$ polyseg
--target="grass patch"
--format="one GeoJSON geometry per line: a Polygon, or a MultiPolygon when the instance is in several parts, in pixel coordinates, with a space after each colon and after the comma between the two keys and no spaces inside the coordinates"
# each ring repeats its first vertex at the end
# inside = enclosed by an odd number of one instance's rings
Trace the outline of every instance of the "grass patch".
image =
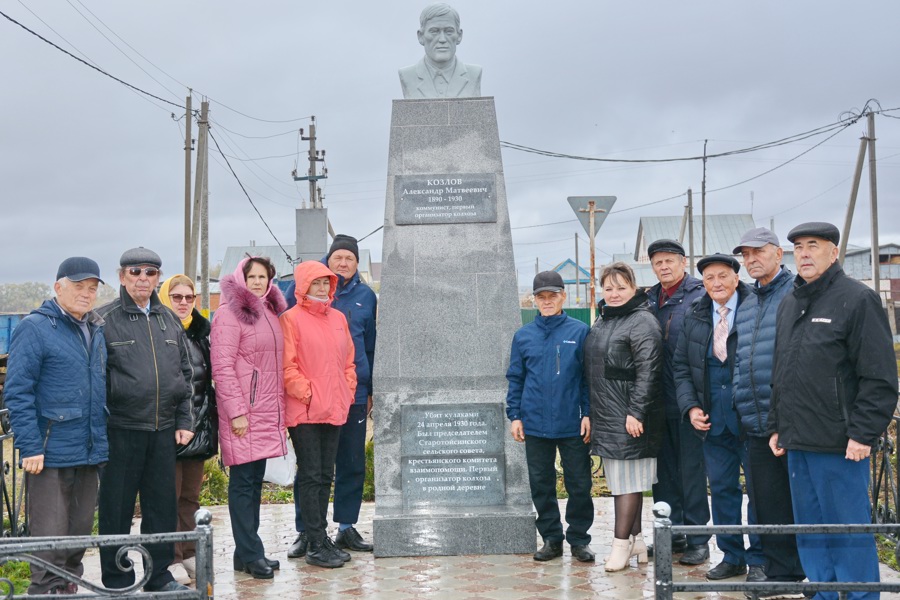
{"type": "MultiPolygon", "coordinates": [[[[8,579],[12,583],[14,587],[15,594],[24,594],[30,583],[30,579],[31,573],[29,564],[25,562],[14,561],[10,561],[0,565],[0,578],[8,579]]],[[[4,594],[7,590],[4,584],[0,581],[0,594],[4,594]]],[[[13,590],[9,590],[11,596],[13,590]]]]}
{"type": "Polygon", "coordinates": [[[879,561],[890,568],[895,571],[900,571],[900,565],[898,565],[896,550],[896,542],[893,540],[881,534],[876,534],[875,538],[879,561]]]}

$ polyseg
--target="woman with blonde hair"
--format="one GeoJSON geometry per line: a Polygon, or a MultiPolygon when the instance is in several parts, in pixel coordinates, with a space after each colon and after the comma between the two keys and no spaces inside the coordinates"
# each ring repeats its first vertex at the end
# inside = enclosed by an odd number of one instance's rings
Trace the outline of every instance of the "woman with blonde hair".
{"type": "Polygon", "coordinates": [[[608,486],[614,497],[615,522],[612,549],[605,565],[607,572],[625,569],[631,556],[637,556],[639,564],[648,562],[647,549],[641,534],[641,514],[644,491],[650,490],[656,481],[656,457],[661,444],[665,417],[661,385],[662,361],[662,335],[658,321],[650,311],[648,298],[645,292],[637,289],[634,273],[626,263],[617,262],[606,267],[601,274],[602,299],[599,317],[588,334],[584,348],[586,376],[589,385],[591,410],[591,453],[602,457],[608,486]]]}
{"type": "MultiPolygon", "coordinates": [[[[193,516],[200,507],[199,501],[200,489],[203,481],[205,460],[218,453],[218,420],[210,357],[210,323],[195,307],[195,284],[187,275],[179,274],[171,277],[162,284],[158,294],[162,303],[174,311],[183,325],[188,341],[188,350],[191,368],[192,418],[195,425],[195,435],[188,444],[176,446],[176,488],[178,523],[177,531],[193,531],[196,526],[193,516]]],[[[195,577],[195,543],[176,543],[173,565],[175,580],[185,584],[195,577]],[[178,573],[178,565],[182,565],[184,573],[178,573]]]]}

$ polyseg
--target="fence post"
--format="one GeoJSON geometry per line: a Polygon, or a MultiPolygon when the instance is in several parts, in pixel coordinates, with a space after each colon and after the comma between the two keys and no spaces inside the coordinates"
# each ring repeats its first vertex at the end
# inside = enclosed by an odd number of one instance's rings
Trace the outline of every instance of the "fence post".
{"type": "Polygon", "coordinates": [[[671,514],[671,508],[666,502],[656,502],[652,509],[655,517],[654,524],[654,564],[655,598],[659,600],[672,600],[673,594],[672,547],[672,521],[668,518],[671,514]]]}
{"type": "Polygon", "coordinates": [[[214,586],[213,555],[213,528],[211,524],[212,516],[209,510],[201,508],[195,514],[196,529],[201,535],[196,544],[196,585],[201,598],[212,599],[214,586]]]}

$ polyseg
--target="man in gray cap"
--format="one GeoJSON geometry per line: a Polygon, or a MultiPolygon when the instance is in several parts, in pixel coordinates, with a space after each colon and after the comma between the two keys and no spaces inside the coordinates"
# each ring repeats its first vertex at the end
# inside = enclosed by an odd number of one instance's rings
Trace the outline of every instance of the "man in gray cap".
{"type": "MultiPolygon", "coordinates": [[[[829,223],[813,222],[799,225],[789,232],[798,271],[794,290],[781,301],[777,316],[773,389],[768,421],[769,445],[775,456],[787,456],[795,521],[800,524],[863,524],[871,522],[869,488],[869,458],[871,449],[887,427],[895,410],[898,392],[897,370],[889,325],[881,300],[876,292],[845,275],[838,260],[839,230],[829,223]]],[[[801,563],[811,582],[873,582],[879,580],[878,558],[873,535],[796,535],[801,563]]],[[[877,599],[878,593],[850,592],[849,599],[877,599]]]]}
{"type": "MultiPolygon", "coordinates": [[[[193,436],[190,377],[191,369],[184,329],[175,314],[161,303],[156,291],[161,275],[161,259],[155,252],[141,247],[126,251],[122,256],[118,273],[121,286],[118,299],[97,310],[104,319],[108,361],[107,365],[109,460],[101,479],[99,497],[99,534],[129,534],[136,496],[140,496],[142,533],[174,532],[178,524],[175,490],[175,466],[176,444],[187,444],[193,436]]],[[[148,591],[172,591],[188,589],[174,580],[168,569],[173,559],[173,544],[147,544],[152,562],[152,574],[144,589],[148,591]]],[[[101,547],[102,581],[107,588],[124,588],[134,584],[134,571],[124,571],[116,561],[117,547],[101,547]]]]}
{"type": "MultiPolygon", "coordinates": [[[[683,246],[675,240],[659,239],[649,245],[648,252],[652,268],[659,282],[648,291],[651,307],[662,328],[664,345],[662,385],[666,414],[666,430],[658,457],[657,475],[658,483],[653,486],[654,502],[664,501],[671,506],[671,521],[676,525],[706,525],[710,518],[705,467],[701,441],[688,421],[682,418],[677,402],[675,383],[672,370],[672,361],[682,328],[684,316],[693,301],[705,294],[702,282],[686,272],[687,262],[683,246]]],[[[702,564],[709,559],[708,534],[694,534],[690,536],[680,536],[673,539],[673,551],[682,554],[679,562],[688,565],[702,564]]]]}
{"type": "MultiPolygon", "coordinates": [[[[793,290],[794,274],[781,264],[783,253],[777,235],[765,228],[755,228],[746,232],[733,252],[742,256],[745,269],[755,281],[750,293],[738,307],[735,317],[737,340],[733,377],[735,408],[741,420],[741,429],[747,440],[747,452],[750,469],[746,476],[748,493],[754,501],[758,524],[793,524],[790,485],[786,458],[774,456],[768,446],[767,422],[769,413],[777,311],[782,299],[793,290]]],[[[762,548],[766,561],[764,573],[757,573],[749,580],[790,582],[803,581],[805,577],[797,550],[795,535],[769,535],[762,537],[762,548]]],[[[776,591],[758,594],[760,598],[802,597],[802,593],[792,596],[776,591]]]]}
{"type": "MultiPolygon", "coordinates": [[[[106,394],[106,350],[101,319],[92,311],[101,280],[98,264],[86,257],[71,257],[60,265],[54,286],[55,298],[44,302],[19,324],[12,336],[4,397],[26,475],[27,513],[31,536],[90,536],[97,495],[98,467],[108,459],[105,404],[106,394]]],[[[28,595],[77,594],[77,585],[33,562],[28,595]]],[[[84,549],[62,549],[35,553],[40,558],[75,577],[82,577],[84,549]]]]}
{"type": "MultiPolygon", "coordinates": [[[[738,279],[740,264],[732,255],[714,254],[697,262],[707,294],[693,302],[686,315],[673,362],[679,408],[703,442],[703,451],[710,488],[713,522],[717,525],[739,525],[742,521],[743,494],[740,482],[741,467],[747,470],[746,446],[740,438],[741,433],[737,414],[734,409],[732,391],[732,373],[737,337],[734,327],[734,313],[750,293],[749,287],[738,279]]],[[[717,545],[724,555],[723,561],[708,571],[706,577],[711,580],[726,579],[747,573],[750,565],[751,580],[761,578],[763,561],[759,536],[750,536],[750,549],[744,546],[744,537],[739,534],[716,534],[717,545]]],[[[752,497],[748,509],[749,523],[754,524],[754,505],[752,497]]]]}
{"type": "Polygon", "coordinates": [[[589,330],[587,325],[565,314],[562,308],[566,298],[562,277],[554,270],[536,274],[533,284],[534,301],[539,313],[532,322],[519,329],[513,337],[508,373],[507,415],[511,423],[510,432],[515,441],[524,442],[532,499],[537,513],[536,526],[545,543],[534,555],[534,561],[548,561],[563,555],[563,537],[569,542],[573,558],[584,563],[596,560],[590,548],[591,537],[588,532],[593,521],[591,462],[589,451],[590,432],[588,387],[583,374],[583,345],[589,330]],[[566,511],[567,530],[564,536],[557,499],[555,461],[558,451],[561,458],[565,486],[569,496],[566,511]]]}

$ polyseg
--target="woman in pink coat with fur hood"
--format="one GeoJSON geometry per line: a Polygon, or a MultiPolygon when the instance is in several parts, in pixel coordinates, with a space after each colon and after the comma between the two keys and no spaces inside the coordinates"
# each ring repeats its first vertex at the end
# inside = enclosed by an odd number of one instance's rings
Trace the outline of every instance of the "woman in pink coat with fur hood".
{"type": "Polygon", "coordinates": [[[295,499],[303,516],[308,543],[306,563],[322,567],[340,567],[350,558],[348,554],[336,548],[326,532],[326,516],[341,426],[346,422],[357,384],[353,341],[344,315],[331,306],[337,284],[337,276],[319,261],[302,262],[295,269],[295,293],[298,304],[280,316],[285,341],[284,370],[288,430],[298,459],[297,481],[299,493],[295,499]]]}
{"type": "Polygon", "coordinates": [[[262,483],[267,459],[286,455],[283,368],[283,336],[277,315],[287,308],[283,295],[272,282],[276,269],[264,256],[243,259],[235,271],[221,280],[222,302],[215,314],[210,337],[212,370],[217,395],[221,452],[224,464],[230,467],[228,495],[232,528],[235,541],[234,568],[262,579],[272,578],[279,562],[265,557],[263,544],[258,534],[262,483]]]}

